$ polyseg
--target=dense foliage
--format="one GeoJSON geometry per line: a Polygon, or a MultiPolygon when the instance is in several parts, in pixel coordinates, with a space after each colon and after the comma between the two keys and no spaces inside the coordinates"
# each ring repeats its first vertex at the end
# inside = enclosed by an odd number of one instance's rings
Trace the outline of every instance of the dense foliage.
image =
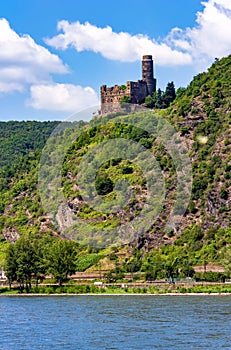
{"type": "Polygon", "coordinates": [[[46,240],[33,236],[25,235],[17,240],[15,244],[9,245],[6,254],[6,263],[5,267],[9,283],[16,282],[20,283],[20,287],[23,291],[25,285],[27,293],[31,288],[31,282],[33,278],[37,284],[44,279],[45,275],[51,274],[61,287],[63,282],[67,281],[69,276],[75,272],[76,268],[75,262],[79,248],[75,242],[68,240],[46,240]]]}
{"type": "Polygon", "coordinates": [[[159,88],[156,92],[154,92],[152,96],[147,96],[145,100],[145,105],[149,108],[163,109],[169,107],[171,103],[175,100],[176,96],[175,86],[173,81],[167,84],[165,91],[163,91],[159,88]]]}
{"type": "Polygon", "coordinates": [[[29,152],[37,150],[42,149],[47,139],[58,124],[58,122],[51,122],[25,121],[21,122],[13,121],[7,122],[0,122],[0,169],[4,166],[10,166],[14,163],[18,162],[20,158],[28,154],[29,152]]]}
{"type": "MultiPolygon", "coordinates": [[[[116,227],[120,222],[128,222],[139,213],[145,202],[146,180],[141,168],[127,159],[116,158],[102,164],[95,177],[96,192],[106,201],[116,198],[116,190],[115,185],[120,178],[122,186],[127,180],[132,188],[132,195],[120,215],[104,214],[91,208],[82,198],[76,179],[78,167],[88,150],[108,139],[124,138],[138,143],[154,153],[163,174],[166,187],[166,198],[163,211],[148,233],[148,237],[139,243],[134,242],[133,248],[123,259],[115,258],[115,267],[108,276],[108,280],[112,280],[127,273],[144,273],[147,279],[185,277],[196,277],[193,266],[208,263],[225,266],[225,277],[230,278],[231,216],[231,155],[231,114],[230,110],[231,82],[229,78],[231,74],[231,56],[216,61],[207,72],[197,75],[187,88],[179,88],[175,94],[174,84],[169,82],[165,92],[158,90],[155,95],[146,99],[146,104],[152,108],[160,108],[160,117],[168,118],[178,131],[188,147],[193,169],[193,183],[191,201],[179,230],[166,233],[163,229],[169,210],[175,199],[176,171],[172,160],[163,146],[139,127],[113,122],[114,115],[108,115],[100,126],[93,120],[87,125],[81,135],[74,140],[68,149],[62,166],[62,189],[74,217],[93,222],[96,227],[100,229],[116,227]]],[[[0,189],[1,193],[0,204],[0,265],[7,261],[10,279],[29,285],[32,278],[40,278],[44,273],[44,267],[36,260],[38,255],[44,256],[46,252],[36,240],[30,240],[27,235],[33,236],[44,235],[49,239],[58,234],[55,219],[48,216],[43,210],[37,186],[39,162],[43,145],[57,123],[19,122],[1,123],[0,140],[0,189]],[[13,242],[20,236],[28,238],[18,240],[13,246],[6,242],[6,238],[13,242]],[[21,268],[27,265],[27,270],[21,268]]],[[[70,267],[70,273],[75,270],[82,271],[98,263],[105,256],[103,252],[90,253],[86,251],[78,256],[75,266],[71,266],[72,257],[67,263],[70,267]]],[[[65,271],[57,271],[57,258],[64,248],[61,243],[55,242],[53,246],[53,254],[47,255],[45,261],[49,262],[50,272],[60,283],[68,277],[65,271]]],[[[56,137],[50,141],[55,145],[56,137]]],[[[212,280],[215,276],[207,276],[212,280]]]]}

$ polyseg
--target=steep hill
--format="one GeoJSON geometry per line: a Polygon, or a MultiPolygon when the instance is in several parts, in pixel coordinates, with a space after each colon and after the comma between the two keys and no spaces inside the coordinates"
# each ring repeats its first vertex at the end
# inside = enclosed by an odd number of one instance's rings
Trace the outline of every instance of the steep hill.
{"type": "MultiPolygon", "coordinates": [[[[89,124],[78,129],[79,136],[76,136],[76,129],[71,126],[51,137],[48,143],[49,154],[45,160],[44,176],[46,180],[43,185],[49,190],[46,194],[46,211],[44,210],[37,185],[40,156],[40,151],[30,152],[17,163],[2,172],[0,180],[1,195],[0,204],[1,217],[0,224],[2,239],[6,238],[12,241],[25,232],[41,233],[53,235],[61,233],[66,234],[65,228],[68,222],[77,224],[72,232],[68,231],[69,236],[75,237],[76,230],[80,231],[79,239],[84,243],[84,236],[91,234],[85,226],[78,225],[80,220],[89,223],[95,231],[108,232],[122,224],[129,228],[129,223],[145,208],[148,183],[142,166],[119,155],[108,161],[103,161],[97,169],[95,176],[95,184],[97,193],[106,204],[97,210],[89,205],[82,194],[77,181],[79,167],[90,150],[104,142],[119,137],[136,143],[155,154],[165,186],[165,196],[162,209],[158,206],[163,194],[160,189],[153,201],[157,210],[158,217],[146,231],[140,226],[133,244],[140,249],[134,251],[133,261],[137,269],[145,269],[148,259],[153,262],[157,255],[157,249],[141,262],[142,258],[138,251],[142,249],[143,253],[162,247],[158,254],[160,261],[168,256],[172,261],[180,256],[184,259],[189,259],[195,264],[205,261],[219,262],[231,244],[230,220],[231,216],[231,158],[230,154],[231,144],[231,56],[216,61],[207,72],[197,75],[187,88],[178,90],[176,99],[166,111],[148,111],[151,119],[157,121],[157,130],[164,119],[169,120],[178,131],[182,140],[187,146],[193,174],[193,180],[191,200],[180,224],[166,233],[165,226],[177,197],[177,168],[168,149],[155,137],[146,132],[142,124],[126,125],[126,116],[111,115],[99,120],[94,119],[89,124]],[[118,211],[109,211],[107,202],[117,200],[115,184],[121,178],[121,189],[129,181],[131,188],[131,194],[123,208],[118,211]],[[60,180],[52,182],[57,170],[54,165],[66,147],[65,156],[62,160],[62,172],[60,180]],[[60,195],[61,191],[65,199],[65,205],[60,195]],[[58,143],[58,137],[62,138],[62,144],[58,143]],[[72,140],[68,147],[67,140],[72,140]],[[62,230],[57,230],[58,225],[62,230]]],[[[26,154],[25,150],[31,147],[23,147],[23,150],[16,147],[12,161],[16,158],[15,154],[26,154]]],[[[33,145],[32,149],[40,148],[45,139],[37,146],[33,145]]],[[[142,116],[144,112],[140,110],[138,117],[142,116]]],[[[2,158],[2,164],[7,161],[2,158]]]]}
{"type": "Polygon", "coordinates": [[[231,71],[231,56],[220,60],[216,60],[214,64],[209,68],[208,72],[197,75],[185,90],[182,89],[173,105],[168,111],[171,120],[184,138],[190,151],[193,167],[193,182],[192,199],[183,226],[185,227],[192,223],[198,223],[204,230],[217,224],[222,227],[230,227],[231,197],[231,158],[230,154],[231,146],[231,83],[230,79],[231,71]]]}

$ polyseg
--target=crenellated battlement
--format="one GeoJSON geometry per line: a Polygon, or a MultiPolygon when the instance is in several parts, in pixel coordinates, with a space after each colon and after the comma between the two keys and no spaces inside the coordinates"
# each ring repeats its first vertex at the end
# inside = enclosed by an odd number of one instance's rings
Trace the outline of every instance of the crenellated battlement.
{"type": "Polygon", "coordinates": [[[121,102],[129,102],[133,104],[142,104],[147,96],[153,94],[156,90],[156,80],[153,75],[153,61],[151,55],[144,55],[142,63],[142,79],[135,82],[129,81],[124,85],[115,85],[112,87],[107,87],[107,85],[102,85],[100,89],[101,97],[101,114],[104,114],[116,111],[121,108],[121,102]]]}

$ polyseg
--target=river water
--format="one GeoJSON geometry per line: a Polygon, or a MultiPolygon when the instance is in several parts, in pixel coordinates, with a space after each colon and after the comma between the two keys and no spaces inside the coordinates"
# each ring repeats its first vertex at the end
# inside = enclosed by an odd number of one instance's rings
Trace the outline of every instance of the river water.
{"type": "Polygon", "coordinates": [[[111,296],[96,296],[28,297],[0,297],[0,350],[67,349],[95,350],[102,349],[115,350],[120,349],[127,350],[134,349],[138,350],[165,349],[183,350],[192,349],[231,349],[231,297],[213,296],[143,296],[139,295],[111,296]]]}

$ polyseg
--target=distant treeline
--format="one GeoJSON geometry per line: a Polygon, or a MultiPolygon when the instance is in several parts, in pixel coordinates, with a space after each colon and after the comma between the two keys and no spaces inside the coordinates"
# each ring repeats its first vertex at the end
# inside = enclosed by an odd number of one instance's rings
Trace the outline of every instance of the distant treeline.
{"type": "Polygon", "coordinates": [[[15,163],[23,156],[27,155],[29,152],[42,149],[47,139],[50,135],[59,122],[55,121],[51,122],[51,121],[42,122],[34,121],[11,121],[7,122],[0,122],[0,169],[4,166],[10,166],[15,163]]]}

